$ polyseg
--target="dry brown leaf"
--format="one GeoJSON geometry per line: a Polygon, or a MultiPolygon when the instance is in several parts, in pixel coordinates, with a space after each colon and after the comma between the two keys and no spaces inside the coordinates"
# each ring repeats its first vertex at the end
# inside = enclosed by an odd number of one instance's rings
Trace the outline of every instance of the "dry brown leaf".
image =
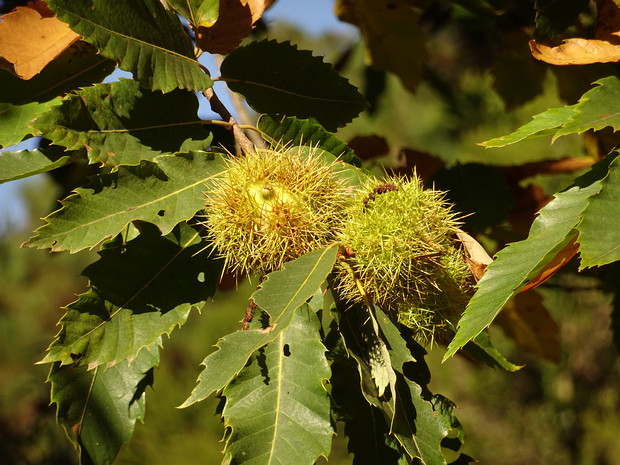
{"type": "Polygon", "coordinates": [[[531,53],[537,59],[553,65],[577,65],[615,62],[620,61],[620,10],[614,0],[597,0],[597,21],[595,31],[595,39],[572,38],[564,40],[562,44],[555,46],[540,44],[533,40],[529,42],[531,53]]]}
{"type": "Polygon", "coordinates": [[[542,299],[538,293],[530,292],[525,294],[519,294],[506,306],[495,320],[520,348],[557,362],[560,356],[560,350],[557,325],[543,305],[542,299]]]}
{"type": "Polygon", "coordinates": [[[539,274],[527,283],[520,291],[521,293],[534,288],[543,283],[570,261],[579,250],[579,244],[576,242],[577,236],[576,234],[565,247],[541,270],[539,274]]]}
{"type": "Polygon", "coordinates": [[[71,45],[78,40],[80,36],[71,30],[67,25],[56,18],[43,2],[31,2],[23,7],[18,7],[15,11],[3,15],[0,24],[0,54],[4,59],[13,64],[14,73],[21,78],[27,80],[33,77],[71,45]]]}
{"type": "Polygon", "coordinates": [[[480,280],[486,269],[487,265],[493,261],[492,257],[488,254],[482,245],[471,236],[463,231],[458,231],[457,236],[463,245],[464,251],[464,258],[466,263],[476,282],[480,280]]]}
{"type": "Polygon", "coordinates": [[[229,53],[235,49],[243,39],[247,37],[252,30],[253,26],[262,16],[264,11],[271,6],[274,0],[220,0],[218,20],[210,27],[200,26],[196,32],[196,40],[197,44],[201,49],[210,53],[215,53],[224,55],[229,53]]]}

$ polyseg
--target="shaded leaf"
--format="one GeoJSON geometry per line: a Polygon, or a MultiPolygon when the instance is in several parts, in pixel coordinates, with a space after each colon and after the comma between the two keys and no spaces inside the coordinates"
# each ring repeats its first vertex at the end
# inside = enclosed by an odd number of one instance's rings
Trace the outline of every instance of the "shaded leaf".
{"type": "Polygon", "coordinates": [[[328,130],[333,131],[354,119],[366,106],[365,98],[347,80],[338,75],[330,65],[323,62],[320,57],[314,57],[310,51],[299,50],[288,42],[282,43],[265,40],[240,47],[226,57],[221,66],[222,78],[233,91],[242,94],[257,112],[309,118],[313,117],[328,130]]]}
{"type": "Polygon", "coordinates": [[[113,366],[126,360],[133,361],[144,348],[157,344],[162,344],[162,336],[171,332],[185,323],[193,307],[201,308],[209,298],[213,296],[221,273],[222,263],[208,258],[208,251],[200,252],[207,246],[193,229],[182,224],[168,236],[162,237],[156,227],[143,223],[141,234],[126,244],[116,247],[109,247],[99,252],[100,259],[86,268],[84,272],[93,288],[67,307],[67,312],[60,321],[62,328],[56,340],[51,344],[45,357],[40,363],[59,362],[64,365],[73,363],[76,357],[90,369],[100,365],[113,366]]]}
{"type": "Polygon", "coordinates": [[[130,72],[145,88],[167,92],[177,88],[192,90],[205,90],[213,85],[211,79],[203,72],[194,55],[192,44],[177,16],[171,11],[166,10],[159,0],[87,0],[78,2],[71,0],[48,0],[48,5],[56,14],[59,19],[66,23],[85,40],[95,45],[104,56],[116,60],[122,69],[130,72]]]}
{"type": "Polygon", "coordinates": [[[491,69],[493,77],[493,86],[506,104],[507,109],[512,109],[529,101],[542,94],[547,70],[543,64],[533,59],[528,49],[522,46],[532,35],[521,28],[509,31],[503,31],[500,37],[499,48],[495,54],[491,69]]]}
{"type": "Polygon", "coordinates": [[[240,44],[242,40],[249,36],[255,23],[261,18],[264,11],[272,4],[274,0],[220,0],[219,5],[219,13],[214,24],[201,24],[196,31],[196,43],[203,51],[225,55],[230,53],[240,44]]]}
{"type": "Polygon", "coordinates": [[[204,152],[193,152],[189,154],[176,156],[164,155],[157,158],[155,163],[144,161],[137,167],[120,167],[117,172],[101,175],[87,188],[79,188],[63,201],[63,207],[45,218],[48,223],[36,230],[35,234],[24,246],[42,248],[49,248],[53,251],[68,250],[72,252],[94,247],[102,241],[119,233],[129,223],[136,220],[143,220],[157,225],[163,234],[168,234],[176,224],[191,218],[204,207],[204,193],[207,189],[207,183],[224,167],[220,156],[204,152]]]}
{"type": "Polygon", "coordinates": [[[427,54],[425,46],[426,40],[426,34],[420,24],[421,20],[421,11],[415,8],[409,0],[383,0],[379,1],[367,0],[339,0],[336,4],[335,10],[339,19],[357,25],[362,33],[367,50],[367,59],[375,69],[393,72],[399,77],[406,88],[413,91],[420,80],[427,54]]]}
{"type": "Polygon", "coordinates": [[[0,132],[0,147],[15,145],[32,131],[27,125],[36,117],[58,103],[54,98],[75,88],[89,86],[94,82],[98,82],[111,73],[114,68],[114,62],[97,54],[96,48],[82,41],[78,41],[51,63],[39,74],[27,81],[22,80],[6,71],[0,70],[0,124],[3,128],[0,132]]]}
{"type": "Polygon", "coordinates": [[[504,355],[493,346],[489,337],[485,331],[481,331],[474,339],[466,343],[463,349],[466,352],[476,360],[494,368],[500,368],[510,372],[519,371],[523,366],[516,365],[508,361],[504,355]]]}
{"type": "Polygon", "coordinates": [[[248,363],[223,391],[226,401],[223,411],[226,427],[231,428],[226,445],[226,452],[232,463],[272,464],[276,463],[287,464],[312,465],[319,456],[327,457],[330,451],[333,432],[330,421],[330,401],[322,382],[330,377],[330,370],[325,357],[325,347],[321,344],[318,318],[305,304],[295,310],[291,324],[271,342],[250,357],[248,363]]]}
{"type": "Polygon", "coordinates": [[[210,26],[214,24],[218,17],[220,0],[167,0],[167,3],[175,9],[179,13],[186,18],[192,27],[196,28],[199,26],[210,26]]]}
{"type": "Polygon", "coordinates": [[[527,240],[511,244],[499,252],[477,285],[478,289],[470,301],[458,325],[457,334],[449,345],[443,360],[449,357],[484,330],[493,320],[509,299],[518,293],[524,285],[538,274],[572,239],[581,214],[586,207],[588,198],[598,192],[601,187],[600,181],[605,175],[609,164],[617,154],[615,154],[594,165],[590,171],[577,179],[573,185],[555,196],[553,200],[540,210],[539,215],[532,225],[527,240]]]}
{"type": "Polygon", "coordinates": [[[179,90],[164,94],[143,89],[137,81],[122,79],[118,82],[102,84],[82,89],[64,98],[62,104],[39,116],[31,125],[35,133],[71,150],[86,148],[90,163],[102,163],[114,166],[138,164],[142,160],[150,160],[164,152],[176,152],[181,150],[181,146],[191,141],[200,141],[203,150],[209,147],[211,136],[197,116],[198,102],[193,94],[179,90]]]}
{"type": "Polygon", "coordinates": [[[542,41],[547,41],[560,34],[576,22],[579,15],[588,5],[589,0],[536,0],[535,4],[536,12],[536,20],[535,35],[537,40],[542,41]]]}
{"type": "Polygon", "coordinates": [[[536,291],[517,294],[512,302],[504,308],[497,318],[497,322],[503,329],[517,344],[522,349],[559,363],[560,355],[559,330],[557,325],[544,306],[541,296],[536,291]]]}
{"type": "Polygon", "coordinates": [[[38,150],[29,151],[25,150],[20,151],[4,152],[0,153],[0,184],[6,182],[24,178],[38,174],[50,171],[66,164],[69,160],[70,156],[63,156],[55,160],[51,160],[42,152],[38,150]]]}
{"type": "Polygon", "coordinates": [[[440,414],[434,411],[432,403],[422,397],[422,390],[420,386],[399,374],[396,388],[397,394],[394,407],[395,413],[391,431],[412,458],[418,458],[420,463],[426,465],[445,465],[446,461],[441,451],[441,442],[448,433],[449,426],[447,420],[440,414]]]}
{"type": "Polygon", "coordinates": [[[389,435],[390,431],[389,425],[383,413],[367,402],[360,390],[360,380],[358,371],[353,364],[342,361],[336,361],[331,366],[332,372],[331,381],[332,389],[331,394],[335,403],[334,409],[339,419],[344,422],[344,433],[348,437],[347,448],[348,452],[354,454],[352,465],[394,465],[399,464],[402,456],[397,446],[395,439],[389,435]]]}
{"type": "Polygon", "coordinates": [[[13,64],[15,73],[21,78],[27,80],[32,78],[73,43],[79,39],[79,34],[74,33],[66,24],[58,20],[42,1],[17,8],[12,12],[3,15],[0,24],[0,56],[13,64]]]}
{"type": "Polygon", "coordinates": [[[145,387],[151,384],[153,368],[159,364],[159,353],[155,346],[149,350],[142,351],[139,357],[131,364],[125,363],[106,369],[101,367],[88,371],[85,367],[53,365],[47,381],[51,383],[51,401],[57,404],[57,419],[79,451],[80,464],[106,465],[112,462],[123,444],[128,444],[133,434],[136,420],[143,420],[145,412],[145,387]]]}
{"type": "Polygon", "coordinates": [[[620,170],[617,157],[610,164],[608,175],[601,182],[601,191],[588,198],[588,204],[582,215],[582,219],[577,228],[579,232],[578,241],[580,245],[581,269],[596,266],[600,266],[620,260],[620,229],[617,224],[620,217],[620,170]]]}
{"type": "Polygon", "coordinates": [[[283,269],[269,274],[266,280],[261,284],[261,288],[253,294],[252,298],[256,304],[270,315],[270,325],[266,328],[237,331],[220,339],[216,346],[218,350],[207,356],[202,363],[205,367],[198,379],[199,383],[181,407],[185,407],[205,399],[212,393],[223,388],[241,371],[249,358],[255,351],[274,340],[290,325],[295,309],[312,297],[319,289],[332,269],[336,258],[336,247],[314,251],[285,264],[283,269]]]}

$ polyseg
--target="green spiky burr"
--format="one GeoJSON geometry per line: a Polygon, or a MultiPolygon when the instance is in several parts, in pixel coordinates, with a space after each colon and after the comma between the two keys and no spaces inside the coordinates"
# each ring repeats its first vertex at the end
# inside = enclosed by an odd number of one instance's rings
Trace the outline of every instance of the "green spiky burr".
{"type": "Polygon", "coordinates": [[[345,215],[345,210],[350,198],[346,188],[334,175],[333,166],[319,157],[316,150],[307,151],[288,149],[283,151],[271,150],[259,150],[242,157],[230,157],[226,168],[214,182],[214,189],[207,194],[205,223],[216,247],[230,271],[239,274],[257,273],[262,274],[280,269],[284,263],[311,251],[324,247],[332,243],[345,215]]]}
{"type": "Polygon", "coordinates": [[[338,290],[344,298],[353,301],[362,301],[365,293],[377,305],[414,330],[417,340],[424,344],[434,341],[440,332],[461,314],[467,301],[470,288],[470,274],[461,254],[456,236],[460,222],[446,201],[443,192],[424,189],[418,177],[414,176],[410,179],[398,177],[382,182],[372,178],[366,180],[348,214],[347,221],[338,238],[343,248],[338,274],[338,290]]]}

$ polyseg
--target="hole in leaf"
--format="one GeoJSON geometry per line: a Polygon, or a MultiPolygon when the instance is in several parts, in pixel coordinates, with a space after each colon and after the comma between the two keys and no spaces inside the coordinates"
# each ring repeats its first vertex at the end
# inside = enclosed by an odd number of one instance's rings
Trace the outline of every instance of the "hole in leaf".
{"type": "Polygon", "coordinates": [[[204,272],[200,272],[197,277],[197,279],[200,283],[204,283],[205,281],[205,274],[204,272]]]}
{"type": "Polygon", "coordinates": [[[289,357],[291,354],[290,349],[288,344],[285,344],[283,347],[283,352],[286,357],[289,357]]]}
{"type": "Polygon", "coordinates": [[[159,210],[157,214],[158,216],[163,217],[165,214],[165,210],[161,209],[163,210],[159,210]]]}

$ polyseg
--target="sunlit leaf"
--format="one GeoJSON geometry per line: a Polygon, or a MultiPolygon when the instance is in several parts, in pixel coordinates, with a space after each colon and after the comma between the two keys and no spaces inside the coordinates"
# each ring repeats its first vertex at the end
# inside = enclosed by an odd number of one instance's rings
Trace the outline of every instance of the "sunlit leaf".
{"type": "Polygon", "coordinates": [[[606,175],[608,166],[617,154],[615,154],[594,165],[590,171],[576,180],[572,186],[557,194],[553,200],[541,209],[531,228],[528,238],[520,242],[510,244],[498,253],[495,259],[489,266],[477,285],[478,289],[470,301],[458,325],[457,334],[449,345],[443,360],[449,357],[484,330],[493,320],[511,297],[515,295],[549,263],[572,239],[581,214],[587,205],[587,199],[601,190],[601,179],[606,175]]]}
{"type": "Polygon", "coordinates": [[[577,104],[569,106],[550,109],[535,116],[531,122],[526,124],[510,135],[499,137],[480,144],[486,147],[501,147],[534,137],[553,134],[553,139],[566,135],[576,133],[580,134],[590,129],[599,130],[609,126],[616,130],[620,129],[620,79],[615,76],[609,76],[594,82],[597,86],[585,93],[577,104]]]}
{"type": "Polygon", "coordinates": [[[139,357],[130,364],[125,363],[106,369],[99,367],[90,371],[83,367],[53,365],[47,381],[51,383],[51,401],[57,404],[57,419],[79,451],[81,464],[104,465],[112,463],[122,444],[128,444],[133,434],[136,420],[143,420],[145,413],[145,389],[152,384],[154,366],[159,365],[159,352],[157,346],[142,352],[139,357]]]}
{"type": "Polygon", "coordinates": [[[319,148],[331,154],[344,162],[352,164],[358,167],[362,166],[361,160],[355,155],[354,151],[349,148],[346,143],[336,137],[335,134],[327,131],[320,125],[312,122],[306,119],[300,119],[293,117],[276,117],[264,114],[260,116],[257,126],[262,132],[268,136],[272,145],[306,145],[319,148]]]}
{"type": "Polygon", "coordinates": [[[66,23],[85,40],[95,45],[104,56],[118,61],[121,68],[132,73],[144,88],[168,92],[178,87],[191,90],[205,90],[212,85],[211,79],[203,72],[194,55],[192,44],[175,12],[165,9],[160,0],[86,0],[82,1],[64,0],[47,0],[48,5],[56,14],[59,19],[66,23]]]}
{"type": "Polygon", "coordinates": [[[122,79],[118,82],[101,84],[83,89],[63,99],[62,104],[53,108],[36,119],[31,125],[35,133],[71,150],[86,148],[90,163],[102,163],[114,166],[137,164],[142,160],[150,160],[164,152],[178,152],[185,141],[202,141],[202,150],[209,148],[210,134],[203,126],[202,121],[197,118],[198,102],[193,94],[179,90],[164,94],[143,89],[137,81],[122,79]]]}
{"type": "Polygon", "coordinates": [[[23,245],[30,247],[49,248],[53,251],[68,250],[72,252],[94,247],[102,241],[119,233],[129,223],[136,220],[143,220],[157,225],[163,234],[168,234],[176,224],[191,218],[204,207],[204,193],[207,189],[207,184],[223,167],[222,158],[211,153],[195,152],[177,156],[164,155],[157,158],[157,163],[143,161],[139,166],[121,167],[116,172],[97,177],[89,187],[76,189],[75,193],[64,200],[62,208],[45,218],[48,223],[36,230],[36,234],[23,245]]]}
{"type": "Polygon", "coordinates": [[[162,337],[185,323],[192,308],[201,308],[214,293],[221,273],[221,261],[209,259],[208,244],[200,240],[198,233],[188,226],[182,224],[168,236],[162,237],[156,227],[143,223],[141,235],[125,244],[114,247],[110,246],[99,252],[100,259],[86,268],[83,274],[89,278],[92,290],[80,296],[78,300],[67,307],[67,312],[60,321],[62,328],[41,363],[56,362],[71,365],[77,358],[91,369],[100,365],[112,366],[126,360],[133,361],[142,350],[155,344],[163,344],[162,337]]]}
{"type": "Polygon", "coordinates": [[[620,170],[617,157],[611,164],[607,175],[601,182],[601,191],[588,199],[588,204],[582,215],[582,222],[576,227],[579,231],[579,237],[581,262],[580,268],[586,268],[594,266],[600,266],[620,260],[620,170]]]}
{"type": "Polygon", "coordinates": [[[72,44],[79,39],[79,35],[74,32],[64,23],[58,20],[42,1],[18,7],[12,12],[3,15],[0,24],[0,55],[9,62],[13,64],[14,71],[20,78],[28,80],[40,72],[47,64],[53,60],[72,44]]]}
{"type": "Polygon", "coordinates": [[[258,112],[307,118],[313,117],[328,130],[333,131],[349,122],[359,114],[366,106],[365,98],[347,80],[338,75],[334,69],[319,57],[314,57],[310,51],[301,50],[287,42],[283,43],[268,40],[252,43],[238,48],[225,58],[221,67],[222,78],[232,90],[243,95],[251,106],[258,112]]]}
{"type": "Polygon", "coordinates": [[[220,339],[217,344],[217,350],[205,358],[202,363],[205,367],[198,379],[199,383],[181,407],[186,407],[207,398],[210,394],[223,388],[241,371],[249,358],[255,351],[274,340],[290,325],[295,309],[312,297],[319,289],[332,269],[336,258],[336,248],[332,247],[311,252],[284,265],[284,269],[269,274],[267,280],[261,283],[261,287],[253,296],[254,302],[270,315],[270,326],[266,328],[234,332],[220,339]]]}
{"type": "Polygon", "coordinates": [[[226,401],[223,411],[226,426],[232,429],[227,439],[226,452],[233,463],[271,464],[276,463],[287,464],[312,465],[319,456],[327,457],[330,451],[333,432],[330,420],[330,401],[322,382],[330,377],[330,370],[325,355],[325,347],[321,344],[318,317],[304,304],[295,311],[291,324],[266,346],[251,356],[247,364],[234,380],[223,391],[226,401]]]}
{"type": "Polygon", "coordinates": [[[480,144],[485,147],[502,147],[534,137],[545,136],[555,134],[560,127],[565,124],[576,111],[574,106],[567,106],[563,107],[553,108],[534,116],[532,121],[526,124],[513,133],[506,136],[495,138],[480,144]]]}

